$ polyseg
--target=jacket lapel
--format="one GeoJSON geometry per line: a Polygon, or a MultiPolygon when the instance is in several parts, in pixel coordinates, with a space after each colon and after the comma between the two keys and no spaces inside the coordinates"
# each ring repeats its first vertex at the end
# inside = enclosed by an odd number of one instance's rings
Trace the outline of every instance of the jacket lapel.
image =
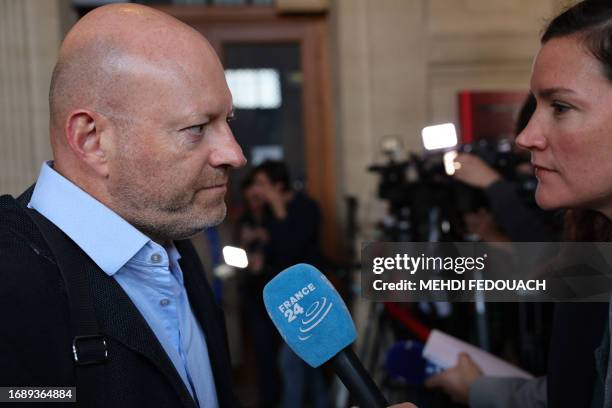
{"type": "Polygon", "coordinates": [[[187,293],[193,313],[200,324],[205,335],[211,366],[213,373],[220,407],[235,407],[239,405],[233,393],[231,374],[229,370],[231,366],[224,320],[222,311],[215,301],[214,296],[205,276],[204,271],[198,256],[189,240],[174,241],[177,249],[181,255],[179,262],[183,275],[187,293]]]}

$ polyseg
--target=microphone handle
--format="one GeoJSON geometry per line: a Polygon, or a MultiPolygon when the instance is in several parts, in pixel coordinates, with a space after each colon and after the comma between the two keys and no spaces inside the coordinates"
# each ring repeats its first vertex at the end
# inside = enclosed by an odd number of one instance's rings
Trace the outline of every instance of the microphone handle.
{"type": "Polygon", "coordinates": [[[338,376],[348,390],[351,396],[355,401],[359,408],[386,408],[390,405],[388,403],[353,351],[349,346],[342,350],[329,360],[338,376]]]}

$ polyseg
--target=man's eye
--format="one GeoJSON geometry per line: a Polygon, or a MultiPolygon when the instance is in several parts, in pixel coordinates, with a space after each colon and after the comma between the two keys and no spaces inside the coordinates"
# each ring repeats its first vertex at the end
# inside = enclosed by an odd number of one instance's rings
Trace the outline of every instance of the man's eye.
{"type": "Polygon", "coordinates": [[[198,125],[192,126],[185,129],[187,132],[194,134],[199,134],[203,133],[204,129],[206,124],[200,124],[198,125]]]}
{"type": "Polygon", "coordinates": [[[555,115],[559,115],[564,113],[571,109],[571,106],[565,103],[563,103],[558,101],[554,101],[550,104],[553,109],[555,115]]]}

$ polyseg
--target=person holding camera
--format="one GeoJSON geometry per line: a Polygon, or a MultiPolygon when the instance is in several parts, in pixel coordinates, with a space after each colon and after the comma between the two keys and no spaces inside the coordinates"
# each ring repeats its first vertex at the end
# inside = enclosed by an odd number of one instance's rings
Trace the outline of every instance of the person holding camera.
{"type": "MultiPolygon", "coordinates": [[[[532,210],[519,195],[513,183],[505,179],[499,172],[476,155],[468,153],[459,153],[455,160],[456,164],[455,179],[483,191],[490,206],[490,212],[483,209],[465,216],[466,225],[470,231],[476,233],[486,242],[492,242],[508,240],[515,242],[546,242],[558,240],[557,234],[540,212],[532,210]]],[[[535,98],[530,94],[522,107],[517,121],[516,134],[520,133],[527,125],[531,116],[535,109],[535,98]]],[[[527,162],[518,166],[516,171],[533,175],[533,168],[527,162]]]]}

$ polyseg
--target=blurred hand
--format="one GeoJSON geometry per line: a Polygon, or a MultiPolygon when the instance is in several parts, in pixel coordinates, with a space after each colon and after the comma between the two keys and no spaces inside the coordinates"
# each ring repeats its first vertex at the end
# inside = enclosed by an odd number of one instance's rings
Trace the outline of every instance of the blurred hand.
{"type": "Polygon", "coordinates": [[[456,169],[454,175],[455,178],[471,186],[483,189],[488,187],[495,182],[501,179],[501,175],[476,155],[465,153],[459,153],[455,161],[455,162],[459,164],[456,169]]]}
{"type": "Polygon", "coordinates": [[[282,195],[281,191],[276,188],[272,186],[264,186],[266,187],[261,187],[260,191],[264,200],[265,201],[269,204],[272,205],[277,202],[282,200],[282,195]]]}
{"type": "Polygon", "coordinates": [[[429,378],[425,384],[428,388],[439,388],[449,395],[454,402],[468,405],[470,387],[477,378],[483,375],[481,370],[466,353],[460,353],[457,365],[429,378]]]}
{"type": "Polygon", "coordinates": [[[265,202],[269,205],[277,219],[283,219],[287,216],[286,209],[286,202],[285,197],[283,191],[279,189],[272,185],[262,185],[256,187],[257,194],[259,194],[265,202]]]}

